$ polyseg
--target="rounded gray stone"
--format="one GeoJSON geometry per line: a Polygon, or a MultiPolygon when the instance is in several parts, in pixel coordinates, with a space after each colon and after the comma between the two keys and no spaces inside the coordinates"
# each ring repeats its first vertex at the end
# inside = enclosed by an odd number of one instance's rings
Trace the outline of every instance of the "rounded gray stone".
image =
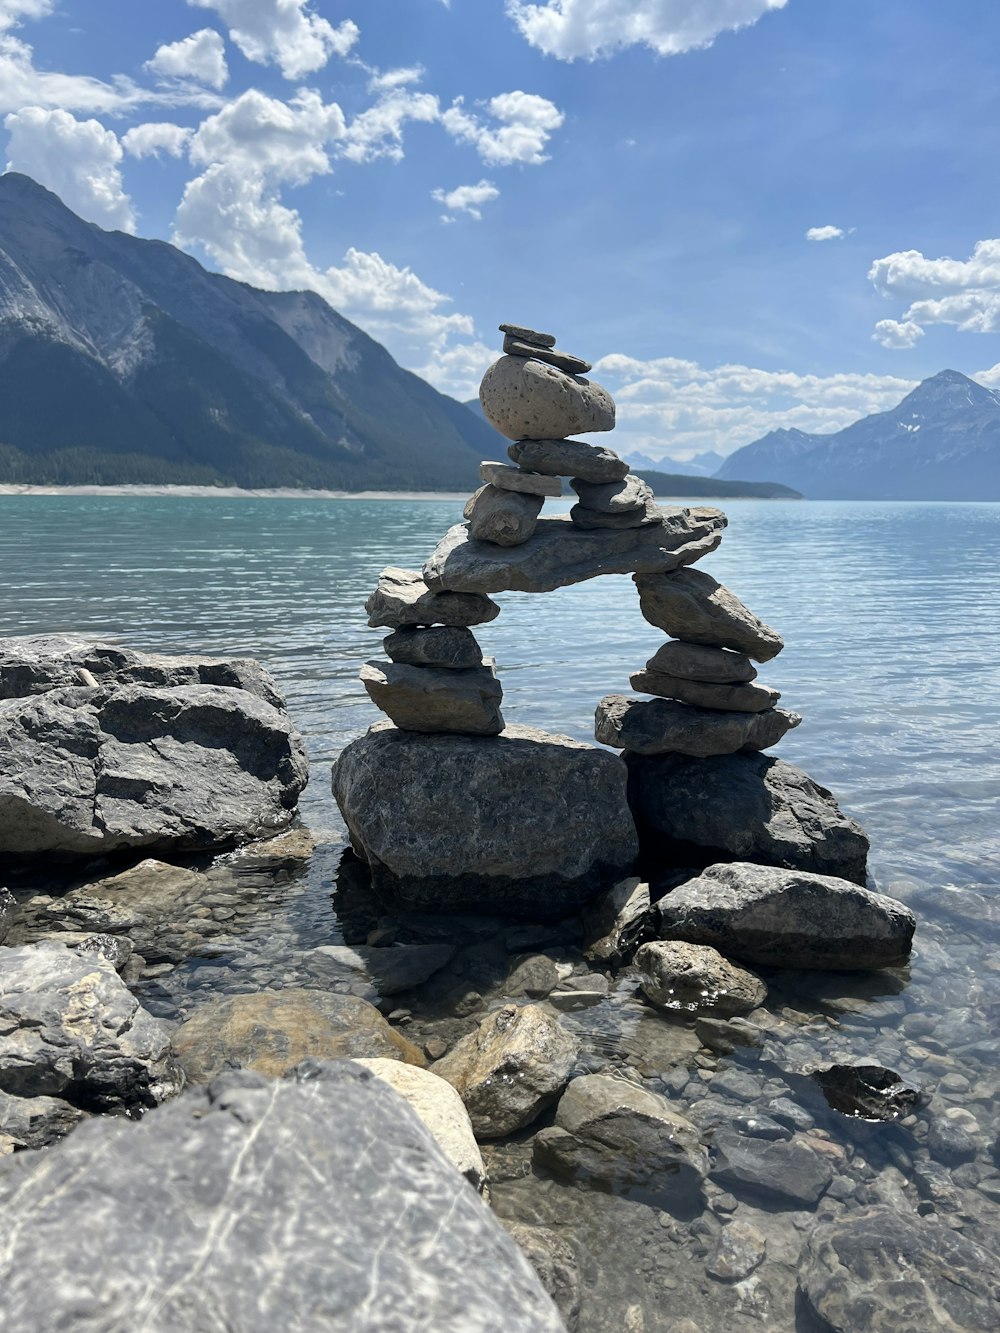
{"type": "Polygon", "coordinates": [[[576,476],[571,478],[570,484],[578,495],[582,507],[595,512],[614,514],[645,508],[646,504],[654,498],[653,490],[642,478],[630,473],[619,481],[597,484],[582,479],[576,476]]]}
{"type": "Polygon", "coordinates": [[[574,524],[583,529],[621,530],[663,523],[663,511],[651,500],[639,508],[606,513],[591,510],[580,504],[574,505],[570,511],[570,517],[574,524]]]}
{"type": "Polygon", "coordinates": [[[615,406],[610,394],[600,384],[564,372],[553,366],[534,358],[504,356],[487,370],[480,387],[480,401],[487,420],[504,435],[515,441],[525,437],[559,439],[573,434],[612,430],[615,423],[615,406]]]}
{"type": "Polygon", "coordinates": [[[491,621],[499,615],[500,607],[489,598],[475,592],[446,592],[429,590],[420,572],[387,566],[380,574],[377,586],[365,603],[369,627],[383,626],[394,629],[409,625],[466,627],[491,621]]]}
{"type": "Polygon", "coordinates": [[[547,333],[537,331],[528,327],[512,323],[502,323],[498,326],[500,331],[510,336],[524,341],[534,346],[545,348],[554,347],[556,342],[555,336],[547,333]]]}
{"type": "Polygon", "coordinates": [[[584,375],[592,369],[591,363],[577,356],[565,352],[555,347],[542,347],[508,334],[504,339],[502,349],[505,355],[525,357],[534,357],[572,375],[584,375]]]}

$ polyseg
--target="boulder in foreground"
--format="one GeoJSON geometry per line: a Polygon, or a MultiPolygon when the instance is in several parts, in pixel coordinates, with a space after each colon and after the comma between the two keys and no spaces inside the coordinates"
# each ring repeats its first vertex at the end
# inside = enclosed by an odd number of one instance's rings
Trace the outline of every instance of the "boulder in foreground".
{"type": "Polygon", "coordinates": [[[764,754],[743,753],[700,759],[681,755],[625,756],[629,772],[629,800],[639,831],[643,854],[651,873],[676,866],[699,867],[727,860],[751,861],[837,876],[865,885],[868,841],[860,825],[842,813],[831,793],[794,766],[764,754]]]}
{"type": "Polygon", "coordinates": [[[916,918],[903,903],[838,878],[740,862],[710,866],[702,874],[668,893],[659,903],[660,937],[711,946],[727,956],[763,966],[848,970],[874,969],[902,964],[909,958],[916,918]]]}
{"type": "Polygon", "coordinates": [[[405,732],[383,722],[346,747],[333,768],[333,791],[349,829],[354,850],[368,863],[376,887],[392,892],[405,905],[433,910],[499,913],[548,920],[569,914],[631,869],[638,846],[625,798],[625,770],[621,760],[606,751],[530,727],[510,725],[498,736],[478,738],[405,732]]]}
{"type": "Polygon", "coordinates": [[[248,1333],[386,1333],[423,1327],[444,1333],[560,1333],[563,1323],[527,1261],[406,1102],[378,1079],[355,1065],[307,1063],[288,1081],[275,1082],[246,1071],[228,1074],[156,1111],[136,1125],[120,1120],[91,1120],[45,1154],[21,1154],[0,1163],[0,1331],[71,1328],[77,1333],[130,1329],[151,1333],[216,1333],[223,1328],[248,1333]]]}

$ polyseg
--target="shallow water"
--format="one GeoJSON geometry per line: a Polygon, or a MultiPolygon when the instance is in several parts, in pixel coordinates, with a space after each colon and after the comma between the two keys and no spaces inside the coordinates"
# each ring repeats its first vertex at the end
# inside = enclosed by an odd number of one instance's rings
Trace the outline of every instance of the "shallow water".
{"type": "MultiPolygon", "coordinates": [[[[774,1026],[763,1051],[707,1057],[685,1023],[668,1022],[635,999],[635,981],[614,983],[607,999],[564,1016],[582,1037],[580,1069],[612,1069],[681,1098],[712,1123],[713,1104],[753,1111],[779,1096],[793,1069],[812,1062],[871,1057],[920,1086],[935,1115],[972,1114],[980,1149],[972,1163],[948,1161],[932,1145],[859,1132],[814,1099],[809,1112],[854,1191],[849,1206],[906,1191],[961,1230],[996,1225],[997,1174],[988,1149],[997,1132],[1000,903],[1000,752],[996,715],[1000,678],[1000,505],[789,503],[727,502],[730,527],[721,549],[701,563],[786,637],[787,649],[759,673],[805,721],[775,751],[829,788],[872,837],[871,870],[878,888],[908,900],[920,919],[912,967],[876,977],[769,975],[774,1026]],[[919,1162],[941,1165],[959,1196],[953,1208],[919,1162]]],[[[329,792],[329,761],[378,716],[356,679],[359,662],[380,652],[380,633],[367,629],[362,604],[384,564],[418,567],[445,529],[462,516],[460,502],[0,496],[0,636],[69,630],[111,637],[138,649],[257,656],[274,672],[309,746],[313,767],[301,814],[323,844],[307,866],[281,873],[232,860],[233,897],[253,909],[220,908],[211,947],[143,982],[143,999],[164,1016],[180,1016],[217,990],[315,983],[313,948],[345,938],[330,903],[343,827],[329,792]]],[[[700,1265],[711,1235],[676,1234],[669,1213],[652,1206],[513,1173],[495,1186],[495,1206],[506,1215],[554,1223],[581,1241],[587,1254],[583,1329],[666,1328],[684,1312],[704,1329],[796,1328],[792,1293],[801,1214],[739,1205],[768,1235],[768,1259],[752,1278],[729,1286],[703,1276],[700,1265]],[[674,1291],[687,1293],[683,1311],[671,1306],[674,1291]]],[[[505,719],[592,740],[593,708],[603,693],[629,692],[628,678],[663,640],[641,617],[631,581],[619,576],[545,595],[501,594],[502,616],[476,631],[485,651],[497,657],[505,719]]],[[[467,972],[466,989],[486,1005],[503,993],[503,966],[485,955],[467,972]]],[[[455,998],[430,988],[426,1014],[414,1007],[411,1029],[422,1041],[455,998]]],[[[344,974],[326,982],[357,990],[357,978],[344,974]]]]}

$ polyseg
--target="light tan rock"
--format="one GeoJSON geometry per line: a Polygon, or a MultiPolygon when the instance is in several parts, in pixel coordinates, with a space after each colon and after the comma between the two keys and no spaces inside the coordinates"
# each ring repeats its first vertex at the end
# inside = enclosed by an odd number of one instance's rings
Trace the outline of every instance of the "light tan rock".
{"type": "Polygon", "coordinates": [[[640,975],[640,986],[644,994],[657,1006],[664,1009],[732,1016],[747,1014],[762,1004],[767,996],[767,985],[754,973],[729,962],[716,948],[678,940],[662,941],[644,943],[636,953],[634,961],[640,975]]]}
{"type": "Polygon", "coordinates": [[[488,369],[480,387],[480,401],[486,418],[504,435],[513,440],[548,437],[556,439],[579,433],[612,430],[615,423],[615,406],[612,397],[601,385],[578,376],[568,374],[538,359],[504,355],[488,369]]]}

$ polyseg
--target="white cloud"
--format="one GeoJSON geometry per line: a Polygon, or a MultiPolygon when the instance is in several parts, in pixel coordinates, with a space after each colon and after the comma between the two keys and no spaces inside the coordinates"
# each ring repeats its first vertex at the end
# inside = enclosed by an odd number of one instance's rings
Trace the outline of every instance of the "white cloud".
{"type": "Polygon", "coordinates": [[[14,26],[19,26],[23,20],[38,19],[48,16],[55,7],[55,0],[0,0],[0,31],[4,31],[14,26]]]}
{"type": "Polygon", "coordinates": [[[473,144],[487,165],[540,164],[548,159],[543,151],[551,134],[563,124],[565,116],[553,103],[540,96],[519,91],[513,91],[493,97],[487,105],[490,114],[501,123],[499,128],[490,128],[465,109],[463,99],[459,98],[440,116],[445,128],[457,141],[473,144]]]}
{"type": "Polygon", "coordinates": [[[592,60],[629,46],[644,45],[661,55],[673,55],[710,46],[717,36],[752,24],[769,11],[783,8],[788,0],[548,0],[531,4],[521,0],[507,0],[506,10],[528,42],[547,54],[569,61],[579,58],[592,60]]]}
{"type": "Polygon", "coordinates": [[[297,79],[323,68],[333,55],[346,55],[360,35],[357,25],[347,18],[336,29],[324,18],[314,13],[308,0],[188,0],[188,5],[216,12],[227,25],[231,39],[247,59],[260,64],[276,64],[286,79],[297,79]]]}
{"type": "Polygon", "coordinates": [[[812,227],[807,230],[804,237],[809,241],[818,242],[845,237],[845,231],[841,228],[834,225],[823,225],[825,226],[812,227]]]}
{"type": "Polygon", "coordinates": [[[202,122],[191,141],[190,155],[193,165],[208,167],[221,166],[236,175],[258,176],[270,183],[285,182],[300,185],[330,170],[328,147],[345,134],[345,121],[337,103],[325,104],[317,91],[303,89],[287,102],[270,97],[251,88],[202,122]]]}
{"type": "Polygon", "coordinates": [[[900,377],[865,374],[804,375],[789,371],[768,371],[739,364],[705,368],[694,362],[672,358],[644,361],[617,354],[603,357],[594,367],[594,376],[611,390],[619,406],[615,448],[619,453],[642,452],[655,458],[682,457],[711,449],[725,455],[778,427],[796,427],[806,432],[829,433],[840,429],[863,416],[890,408],[915,386],[915,382],[900,377]]]}
{"type": "Polygon", "coordinates": [[[354,118],[346,129],[338,154],[357,163],[368,162],[384,156],[399,161],[403,156],[403,126],[407,121],[434,122],[440,118],[438,99],[433,95],[409,91],[401,88],[391,88],[375,104],[354,118]]]}
{"type": "Polygon", "coordinates": [[[901,322],[890,319],[877,321],[872,338],[888,349],[907,349],[913,347],[924,332],[919,324],[911,320],[901,322]]]}
{"type": "Polygon", "coordinates": [[[179,41],[160,46],[150,61],[143,67],[155,74],[170,78],[191,79],[216,89],[221,89],[226,83],[228,75],[223,39],[214,29],[204,28],[179,41]]]}
{"type": "MultiPolygon", "coordinates": [[[[432,197],[452,213],[457,212],[466,212],[477,221],[481,219],[481,206],[499,197],[501,191],[490,181],[483,179],[476,184],[459,186],[449,192],[439,188],[432,192],[432,197]]],[[[441,220],[448,221],[454,220],[446,216],[441,220]]]]}
{"type": "Polygon", "coordinates": [[[385,71],[371,70],[368,85],[369,91],[379,93],[420,82],[426,73],[422,65],[396,68],[385,71]]]}
{"type": "Polygon", "coordinates": [[[66,205],[90,221],[131,232],[135,230],[135,216],[129,199],[124,191],[120,168],[123,151],[116,135],[95,120],[80,121],[67,112],[39,107],[27,107],[6,116],[4,123],[10,135],[7,170],[27,174],[59,195],[66,205]]]}
{"type": "Polygon", "coordinates": [[[910,347],[927,326],[938,324],[953,325],[962,331],[993,332],[1000,330],[1000,237],[977,242],[970,259],[962,261],[949,258],[929,259],[917,250],[897,252],[874,261],[867,276],[883,296],[909,302],[901,321],[883,320],[876,325],[876,339],[886,346],[910,347]]]}
{"type": "Polygon", "coordinates": [[[125,151],[136,158],[157,157],[162,153],[177,158],[182,156],[193,134],[191,129],[167,122],[147,122],[134,127],[126,132],[120,140],[125,151]]]}

